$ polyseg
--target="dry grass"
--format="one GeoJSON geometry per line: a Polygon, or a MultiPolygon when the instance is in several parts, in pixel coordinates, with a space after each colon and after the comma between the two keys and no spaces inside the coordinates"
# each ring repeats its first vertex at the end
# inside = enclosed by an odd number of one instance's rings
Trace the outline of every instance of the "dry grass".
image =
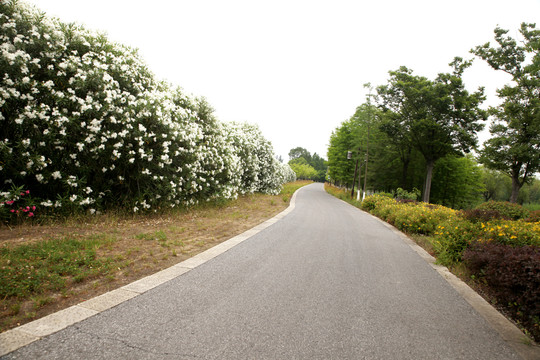
{"type": "MultiPolygon", "coordinates": [[[[291,194],[297,188],[310,182],[296,182],[287,187],[282,194],[276,196],[257,194],[247,195],[221,206],[205,206],[181,212],[172,212],[167,214],[130,216],[106,215],[69,220],[60,224],[34,226],[24,225],[13,228],[0,227],[0,248],[12,249],[25,244],[34,244],[51,239],[67,238],[82,240],[99,237],[106,240],[96,251],[97,258],[107,260],[109,265],[104,271],[67,278],[65,288],[55,291],[50,290],[25,296],[7,297],[3,299],[0,307],[0,331],[4,331],[130,283],[180,262],[243,232],[272,217],[288,207],[291,194]]],[[[9,262],[0,262],[0,266],[9,266],[9,262]]]]}

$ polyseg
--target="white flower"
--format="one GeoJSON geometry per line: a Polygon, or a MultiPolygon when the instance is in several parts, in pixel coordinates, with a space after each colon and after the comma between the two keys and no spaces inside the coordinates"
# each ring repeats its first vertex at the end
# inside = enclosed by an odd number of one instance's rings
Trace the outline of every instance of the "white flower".
{"type": "Polygon", "coordinates": [[[52,175],[53,179],[61,179],[62,177],[60,171],[56,171],[52,173],[52,175]]]}
{"type": "Polygon", "coordinates": [[[45,207],[51,207],[53,205],[52,201],[48,200],[42,202],[39,204],[45,207]]]}

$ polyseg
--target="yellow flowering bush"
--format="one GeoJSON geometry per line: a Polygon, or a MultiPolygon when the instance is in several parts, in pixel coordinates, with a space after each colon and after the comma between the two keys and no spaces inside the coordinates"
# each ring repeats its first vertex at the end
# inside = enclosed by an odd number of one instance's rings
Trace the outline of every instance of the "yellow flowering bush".
{"type": "Polygon", "coordinates": [[[514,246],[523,246],[527,245],[540,246],[540,222],[527,222],[523,220],[514,221],[505,219],[495,219],[488,221],[470,221],[463,213],[443,206],[407,201],[397,201],[388,197],[379,195],[374,195],[366,198],[362,204],[362,208],[397,227],[404,232],[430,235],[434,237],[433,247],[439,262],[447,265],[460,262],[464,251],[472,244],[477,242],[486,243],[491,242],[514,246]]]}
{"type": "Polygon", "coordinates": [[[479,238],[480,234],[478,225],[471,222],[457,217],[440,223],[433,233],[435,239],[432,244],[435,253],[439,263],[446,265],[454,264],[462,260],[463,253],[468,246],[479,238]]]}
{"type": "Polygon", "coordinates": [[[457,219],[457,214],[455,210],[443,206],[430,204],[406,201],[399,201],[383,196],[375,195],[365,199],[361,207],[374,215],[392,224],[402,231],[413,233],[426,234],[432,234],[440,222],[450,219],[457,219]]]}
{"type": "Polygon", "coordinates": [[[480,235],[478,241],[483,242],[493,242],[515,246],[522,246],[527,245],[540,246],[540,222],[533,223],[522,221],[523,220],[515,221],[504,220],[502,221],[488,222],[479,224],[480,230],[480,235]]]}
{"type": "Polygon", "coordinates": [[[496,243],[515,247],[528,245],[535,246],[540,246],[540,223],[530,223],[523,221],[500,220],[487,222],[473,223],[464,219],[459,219],[440,223],[434,233],[435,238],[434,247],[439,262],[447,265],[461,261],[463,251],[472,244],[477,243],[496,243]]]}
{"type": "Polygon", "coordinates": [[[374,194],[375,195],[367,196],[363,201],[361,207],[362,209],[367,211],[371,213],[373,209],[374,210],[386,204],[395,204],[396,202],[393,198],[386,195],[374,194]]]}
{"type": "Polygon", "coordinates": [[[398,206],[394,215],[394,225],[401,230],[412,233],[424,234],[428,235],[432,234],[440,223],[444,221],[458,219],[455,210],[443,206],[426,204],[427,203],[419,203],[416,205],[411,205],[411,203],[406,203],[398,206]]]}

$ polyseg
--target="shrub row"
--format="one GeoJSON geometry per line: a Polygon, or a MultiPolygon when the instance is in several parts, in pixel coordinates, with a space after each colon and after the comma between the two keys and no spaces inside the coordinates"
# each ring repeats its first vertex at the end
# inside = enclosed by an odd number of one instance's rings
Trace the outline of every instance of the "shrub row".
{"type": "Polygon", "coordinates": [[[38,212],[46,208],[69,212],[85,210],[91,212],[104,208],[125,207],[138,211],[192,204],[210,199],[233,198],[238,194],[253,192],[278,193],[282,184],[296,177],[291,169],[275,160],[272,147],[255,125],[221,123],[214,117],[212,109],[204,99],[187,96],[181,89],[156,80],[135,50],[109,41],[104,37],[73,24],[66,24],[46,16],[24,2],[2,1],[0,6],[0,143],[0,215],[8,217],[20,210],[17,204],[22,202],[20,192],[27,194],[25,205],[31,199],[38,212]]]}
{"type": "Polygon", "coordinates": [[[399,229],[410,233],[427,234],[425,235],[433,234],[439,224],[448,219],[456,219],[457,215],[455,211],[446,207],[418,202],[411,200],[396,200],[386,195],[376,195],[367,197],[362,203],[362,209],[367,211],[394,225],[399,229]]]}
{"type": "Polygon", "coordinates": [[[465,249],[476,242],[485,243],[496,243],[513,246],[540,246],[540,223],[521,219],[516,221],[507,219],[519,215],[523,217],[528,216],[527,211],[522,211],[520,205],[502,203],[502,205],[491,202],[469,211],[458,211],[438,205],[407,201],[405,202],[393,199],[386,196],[375,195],[365,198],[361,208],[388,222],[405,232],[434,236],[434,249],[438,258],[441,263],[448,265],[461,261],[465,249]],[[507,208],[511,211],[501,211],[500,208],[507,208]]]}

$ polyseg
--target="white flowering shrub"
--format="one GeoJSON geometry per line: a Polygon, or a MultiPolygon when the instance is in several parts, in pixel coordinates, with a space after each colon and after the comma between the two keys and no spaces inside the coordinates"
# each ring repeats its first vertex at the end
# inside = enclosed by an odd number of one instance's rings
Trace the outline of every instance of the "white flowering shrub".
{"type": "Polygon", "coordinates": [[[135,50],[110,42],[104,37],[72,24],[68,25],[48,17],[22,2],[2,1],[0,8],[0,193],[6,194],[20,186],[32,191],[32,197],[38,206],[55,208],[59,211],[87,210],[93,213],[98,209],[124,206],[136,211],[191,204],[216,198],[234,198],[240,193],[260,192],[277,193],[284,182],[292,178],[289,171],[274,159],[272,147],[256,127],[244,124],[222,124],[214,117],[212,109],[205,100],[187,96],[180,90],[155,79],[135,50]]]}
{"type": "Polygon", "coordinates": [[[233,123],[225,124],[225,133],[227,137],[227,141],[232,144],[237,163],[236,178],[232,179],[235,184],[239,184],[239,188],[241,193],[263,192],[264,193],[276,194],[280,192],[282,183],[296,181],[296,175],[288,164],[280,164],[274,156],[271,144],[263,135],[259,128],[255,125],[244,123],[233,123]]]}
{"type": "Polygon", "coordinates": [[[297,180],[296,172],[291,168],[289,164],[282,164],[279,176],[281,180],[282,184],[285,183],[293,182],[297,180]]]}

